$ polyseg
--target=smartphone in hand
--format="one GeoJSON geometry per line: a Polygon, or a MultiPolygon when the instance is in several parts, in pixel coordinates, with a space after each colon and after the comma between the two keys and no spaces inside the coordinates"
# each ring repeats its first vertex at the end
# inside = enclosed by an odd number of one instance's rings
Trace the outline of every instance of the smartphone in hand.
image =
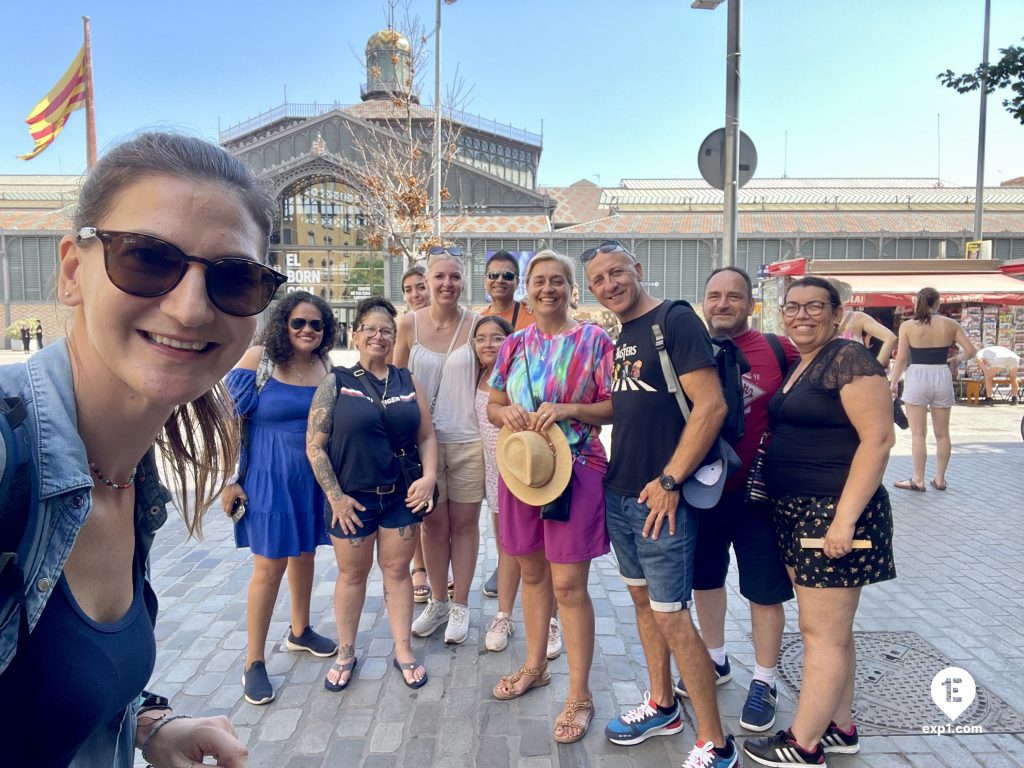
{"type": "Polygon", "coordinates": [[[247,511],[247,507],[245,499],[241,497],[237,497],[233,503],[230,516],[232,521],[236,524],[243,518],[247,511]]]}

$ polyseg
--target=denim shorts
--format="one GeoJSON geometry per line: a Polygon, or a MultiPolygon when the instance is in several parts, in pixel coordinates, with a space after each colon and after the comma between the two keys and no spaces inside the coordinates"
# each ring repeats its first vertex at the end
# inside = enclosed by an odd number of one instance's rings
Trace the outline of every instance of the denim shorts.
{"type": "Polygon", "coordinates": [[[414,513],[406,506],[404,487],[398,486],[394,492],[380,495],[373,491],[352,491],[347,494],[365,507],[364,511],[356,511],[363,524],[354,534],[345,533],[340,525],[331,527],[332,511],[330,503],[325,503],[325,523],[329,534],[340,539],[351,539],[367,537],[376,533],[379,528],[397,529],[422,523],[422,516],[414,513]]]}
{"type": "Polygon", "coordinates": [[[661,612],[676,612],[687,608],[691,595],[697,535],[697,516],[695,510],[687,505],[681,496],[676,512],[675,535],[669,535],[667,522],[663,522],[657,541],[642,535],[644,525],[650,510],[646,504],[641,504],[636,497],[620,495],[612,491],[605,490],[606,521],[609,535],[619,564],[620,575],[627,586],[647,586],[652,609],[661,612]]]}

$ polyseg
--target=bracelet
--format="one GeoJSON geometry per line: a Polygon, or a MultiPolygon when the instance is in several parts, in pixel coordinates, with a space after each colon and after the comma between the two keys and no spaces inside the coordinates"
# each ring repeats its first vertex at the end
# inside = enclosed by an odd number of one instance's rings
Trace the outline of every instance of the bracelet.
{"type": "Polygon", "coordinates": [[[142,758],[148,763],[152,762],[147,755],[147,750],[154,738],[162,727],[175,720],[188,718],[191,719],[191,715],[178,714],[162,718],[150,730],[143,743],[140,750],[142,758]]]}

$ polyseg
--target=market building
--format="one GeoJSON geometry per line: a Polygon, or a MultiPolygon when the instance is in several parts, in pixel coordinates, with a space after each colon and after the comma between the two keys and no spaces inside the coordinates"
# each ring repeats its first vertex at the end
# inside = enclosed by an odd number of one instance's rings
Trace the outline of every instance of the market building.
{"type": "MultiPolygon", "coordinates": [[[[618,239],[642,262],[649,290],[657,297],[697,300],[705,280],[721,257],[723,194],[699,179],[623,179],[618,186],[602,187],[584,180],[563,188],[537,185],[544,136],[492,120],[457,112],[451,115],[445,139],[456,147],[443,178],[449,196],[443,207],[442,232],[467,253],[467,302],[476,305],[487,303],[482,284],[484,260],[499,248],[517,253],[524,263],[537,251],[550,247],[573,258],[608,239],[618,239]]],[[[363,170],[356,144],[377,139],[418,142],[429,155],[435,113],[411,97],[406,110],[388,97],[403,80],[408,43],[392,29],[371,35],[366,48],[368,78],[355,105],[286,103],[222,131],[219,142],[253,169],[277,199],[279,215],[271,248],[272,263],[289,276],[289,286],[323,295],[343,322],[350,319],[360,297],[384,293],[400,304],[403,261],[367,244],[358,189],[363,170]]],[[[948,186],[934,179],[754,179],[740,190],[736,264],[754,275],[773,262],[804,258],[818,270],[821,264],[903,262],[946,264],[962,259],[973,236],[974,188],[948,186]]],[[[0,266],[4,328],[20,318],[40,317],[48,337],[62,335],[65,325],[53,291],[58,241],[68,232],[79,176],[0,176],[0,266]]],[[[1024,261],[1024,186],[1009,184],[984,190],[984,232],[991,245],[991,266],[1024,261]]],[[[578,267],[584,310],[601,315],[578,267]]]]}

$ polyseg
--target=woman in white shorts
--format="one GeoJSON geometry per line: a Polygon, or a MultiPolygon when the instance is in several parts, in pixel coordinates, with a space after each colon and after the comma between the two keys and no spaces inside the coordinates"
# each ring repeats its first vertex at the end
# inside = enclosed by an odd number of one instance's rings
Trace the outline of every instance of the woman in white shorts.
{"type": "Polygon", "coordinates": [[[958,322],[938,314],[940,299],[937,289],[925,287],[916,296],[914,316],[900,325],[898,347],[891,383],[892,393],[896,395],[901,374],[906,370],[903,395],[912,434],[913,478],[894,483],[896,488],[920,492],[926,491],[924,478],[927,455],[927,411],[931,411],[933,430],[936,442],[936,472],[930,483],[937,491],[947,490],[945,475],[951,452],[949,426],[951,409],[955,401],[952,376],[949,364],[969,359],[975,355],[976,349],[958,322]],[[962,348],[961,353],[949,359],[948,351],[955,344],[962,348]]]}
{"type": "Polygon", "coordinates": [[[438,501],[432,513],[423,520],[421,538],[432,595],[423,611],[412,624],[412,634],[425,638],[446,623],[445,643],[462,644],[468,635],[468,597],[478,553],[481,503],[484,497],[484,461],[479,428],[474,406],[479,366],[471,338],[478,315],[459,304],[464,285],[462,251],[455,246],[430,248],[425,278],[431,294],[430,305],[400,317],[394,355],[394,365],[412,370],[428,398],[438,444],[437,477],[438,501]],[[454,582],[454,594],[450,602],[446,581],[450,566],[454,582]]]}

